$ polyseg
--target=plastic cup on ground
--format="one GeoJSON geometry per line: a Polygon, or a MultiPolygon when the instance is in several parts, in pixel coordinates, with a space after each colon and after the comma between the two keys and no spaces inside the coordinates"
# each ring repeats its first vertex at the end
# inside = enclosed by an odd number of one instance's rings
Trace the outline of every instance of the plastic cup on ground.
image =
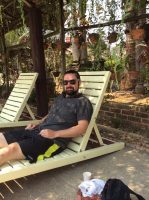
{"type": "Polygon", "coordinates": [[[86,181],[90,180],[92,175],[92,173],[90,172],[83,172],[83,180],[86,181]]]}

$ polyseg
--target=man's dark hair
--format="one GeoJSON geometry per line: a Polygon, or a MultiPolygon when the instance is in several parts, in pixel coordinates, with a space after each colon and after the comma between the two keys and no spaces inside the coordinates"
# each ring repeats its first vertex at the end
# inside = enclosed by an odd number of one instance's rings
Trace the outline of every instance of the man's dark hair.
{"type": "Polygon", "coordinates": [[[73,70],[69,70],[65,72],[64,75],[65,76],[67,74],[75,74],[76,78],[79,80],[80,80],[80,76],[78,72],[78,71],[73,70]]]}

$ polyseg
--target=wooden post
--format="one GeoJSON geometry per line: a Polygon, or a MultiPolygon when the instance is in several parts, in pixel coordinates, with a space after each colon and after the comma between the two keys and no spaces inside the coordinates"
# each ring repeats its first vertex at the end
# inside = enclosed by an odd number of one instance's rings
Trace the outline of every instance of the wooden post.
{"type": "Polygon", "coordinates": [[[60,10],[60,34],[61,48],[61,70],[62,74],[64,73],[66,69],[65,64],[66,64],[65,57],[65,39],[64,24],[64,17],[63,4],[63,0],[59,0],[60,10]]]}
{"type": "Polygon", "coordinates": [[[31,43],[32,55],[34,70],[39,73],[39,75],[36,84],[37,103],[37,114],[41,117],[45,116],[48,112],[48,107],[47,88],[46,81],[45,62],[44,51],[43,44],[42,25],[42,18],[40,9],[39,9],[35,7],[29,9],[29,13],[30,31],[30,37],[31,43]]]}
{"type": "Polygon", "coordinates": [[[9,94],[9,74],[8,59],[8,52],[6,46],[5,39],[5,35],[3,27],[1,30],[1,40],[3,48],[3,62],[5,67],[4,68],[5,81],[6,89],[7,97],[9,94]]]}

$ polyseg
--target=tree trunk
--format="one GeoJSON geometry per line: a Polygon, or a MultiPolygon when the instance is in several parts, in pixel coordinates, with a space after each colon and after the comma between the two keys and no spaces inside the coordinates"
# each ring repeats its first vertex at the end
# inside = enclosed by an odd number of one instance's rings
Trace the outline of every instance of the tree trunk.
{"type": "Polygon", "coordinates": [[[64,24],[64,15],[63,4],[63,0],[59,0],[60,10],[60,22],[61,26],[60,30],[60,34],[61,48],[61,63],[60,70],[62,73],[63,75],[66,69],[66,65],[65,67],[66,64],[65,57],[65,39],[64,24]]]}
{"type": "Polygon", "coordinates": [[[8,98],[9,92],[9,71],[8,56],[8,52],[6,47],[5,34],[3,28],[1,30],[1,39],[3,50],[3,58],[2,56],[3,60],[2,58],[4,65],[4,83],[6,86],[6,95],[8,98]]]}
{"type": "MultiPolygon", "coordinates": [[[[126,49],[127,61],[126,65],[128,72],[122,77],[126,80],[121,80],[128,84],[125,85],[127,85],[125,89],[134,89],[138,81],[138,72],[140,71],[141,67],[138,61],[139,55],[141,51],[140,47],[138,45],[139,40],[143,40],[143,38],[138,39],[138,38],[133,37],[132,31],[143,26],[143,25],[145,21],[144,19],[142,20],[143,19],[140,20],[126,23],[126,28],[128,31],[128,33],[126,35],[126,49]],[[129,74],[132,74],[133,71],[135,73],[133,73],[134,75],[132,79],[132,76],[129,74]]],[[[146,7],[145,0],[139,0],[141,1],[136,0],[126,1],[126,5],[129,1],[129,6],[127,5],[124,7],[128,9],[124,11],[128,14],[128,12],[131,16],[135,14],[136,16],[142,14],[144,14],[146,10],[146,7]]]]}
{"type": "Polygon", "coordinates": [[[44,50],[43,45],[42,26],[42,21],[41,12],[39,9],[35,8],[31,8],[29,12],[30,28],[30,32],[31,44],[32,54],[33,64],[35,71],[39,73],[38,78],[36,82],[36,86],[37,102],[37,114],[41,117],[45,116],[48,112],[48,104],[47,91],[46,78],[45,65],[44,50]]]}

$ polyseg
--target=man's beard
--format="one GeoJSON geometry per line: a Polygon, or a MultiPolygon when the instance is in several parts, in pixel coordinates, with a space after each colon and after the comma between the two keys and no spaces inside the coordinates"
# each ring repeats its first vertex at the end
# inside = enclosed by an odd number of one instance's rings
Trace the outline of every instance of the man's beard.
{"type": "Polygon", "coordinates": [[[78,94],[78,90],[75,91],[73,88],[69,88],[65,90],[64,93],[69,96],[76,96],[74,95],[78,94]],[[68,90],[69,89],[71,90],[68,90]]]}

